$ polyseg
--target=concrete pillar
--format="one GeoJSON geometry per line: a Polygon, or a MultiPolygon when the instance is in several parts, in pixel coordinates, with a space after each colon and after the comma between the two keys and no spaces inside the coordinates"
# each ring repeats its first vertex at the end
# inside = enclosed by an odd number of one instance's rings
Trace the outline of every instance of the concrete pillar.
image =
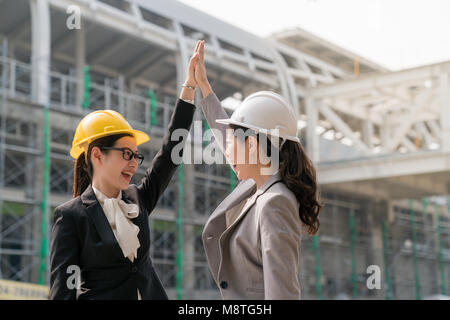
{"type": "Polygon", "coordinates": [[[277,71],[278,78],[280,83],[281,93],[291,104],[294,110],[297,119],[299,119],[301,112],[297,92],[295,83],[292,77],[288,71],[288,66],[281,54],[276,50],[276,42],[268,41],[269,47],[271,49],[274,59],[275,64],[278,66],[277,71]]]}
{"type": "MultiPolygon", "coordinates": [[[[32,211],[27,214],[33,214],[31,228],[29,234],[25,235],[25,241],[32,240],[30,246],[22,248],[25,250],[33,250],[38,253],[32,257],[32,264],[37,267],[32,268],[29,281],[37,284],[39,280],[39,267],[40,259],[39,255],[41,242],[41,213],[39,203],[32,206],[32,211]]],[[[43,168],[44,162],[43,156],[26,155],[27,164],[33,163],[36,165],[28,169],[26,173],[26,188],[27,192],[26,197],[31,200],[41,201],[42,196],[42,192],[44,184],[43,168]]],[[[34,130],[30,132],[30,139],[32,136],[37,148],[43,149],[44,141],[44,119],[42,109],[39,116],[36,112],[35,116],[36,122],[33,123],[34,130]]]]}
{"type": "MultiPolygon", "coordinates": [[[[183,285],[184,299],[192,299],[194,293],[195,275],[194,255],[195,249],[195,243],[194,226],[190,223],[186,223],[191,220],[194,210],[194,188],[192,188],[194,176],[194,165],[185,165],[184,168],[184,197],[183,220],[183,285]]],[[[178,22],[174,22],[174,27],[176,32],[179,45],[179,49],[176,53],[176,66],[177,86],[181,85],[185,81],[187,74],[187,69],[190,56],[188,55],[182,27],[178,22]]],[[[177,95],[181,91],[178,86],[177,95]]]]}
{"type": "Polygon", "coordinates": [[[389,143],[391,135],[391,127],[386,124],[387,122],[387,117],[385,117],[384,122],[380,127],[380,134],[381,146],[383,150],[384,151],[388,150],[389,143]]]}
{"type": "Polygon", "coordinates": [[[372,122],[365,120],[363,123],[362,134],[363,132],[363,141],[369,148],[373,148],[373,139],[372,139],[374,132],[374,130],[372,122]]]}
{"type": "Polygon", "coordinates": [[[177,33],[177,36],[179,47],[176,53],[176,61],[177,85],[181,85],[185,81],[187,73],[188,62],[190,57],[189,57],[184,39],[182,27],[178,22],[174,23],[174,27],[177,33]]]}
{"type": "Polygon", "coordinates": [[[74,30],[76,38],[76,58],[75,56],[76,64],[76,77],[78,80],[77,90],[76,97],[76,105],[81,108],[81,105],[83,101],[84,91],[84,81],[83,70],[86,64],[85,55],[85,24],[81,22],[81,28],[74,30]]]}
{"type": "Polygon", "coordinates": [[[31,54],[32,76],[32,96],[40,105],[48,105],[49,101],[50,87],[49,75],[50,69],[50,44],[51,40],[50,29],[50,14],[49,5],[47,0],[32,0],[30,3],[32,26],[32,50],[31,54]]]}
{"type": "Polygon", "coordinates": [[[307,152],[310,158],[316,165],[319,161],[319,137],[316,132],[316,128],[319,114],[317,105],[314,99],[310,96],[306,96],[305,101],[307,121],[307,135],[306,146],[307,152]]]}
{"type": "Polygon", "coordinates": [[[394,205],[393,201],[389,200],[384,204],[386,205],[387,219],[387,223],[390,224],[394,222],[395,216],[394,205]]]}
{"type": "Polygon", "coordinates": [[[8,50],[8,54],[9,58],[14,59],[16,59],[15,50],[15,46],[16,46],[14,42],[10,42],[12,43],[9,43],[8,50]]]}
{"type": "Polygon", "coordinates": [[[126,88],[125,83],[125,79],[123,75],[120,75],[118,78],[119,92],[119,98],[118,96],[119,102],[119,112],[122,114],[124,114],[125,108],[125,99],[123,93],[125,92],[126,88]]]}
{"type": "MultiPolygon", "coordinates": [[[[32,96],[35,101],[44,107],[48,107],[50,94],[50,79],[49,75],[50,69],[50,48],[51,44],[50,25],[50,12],[48,0],[31,0],[30,4],[32,28],[32,48],[31,57],[32,75],[31,84],[32,96]]],[[[43,147],[43,124],[44,122],[42,109],[41,114],[35,118],[38,119],[37,130],[37,145],[43,147]]],[[[36,189],[42,192],[43,184],[43,172],[36,167],[35,174],[36,179],[35,182],[36,189]]],[[[41,214],[34,214],[32,221],[33,225],[32,229],[36,230],[41,222],[41,214]]],[[[37,232],[35,246],[37,252],[39,252],[40,242],[40,232],[37,232]]],[[[39,266],[39,255],[33,257],[34,265],[39,266]]],[[[41,199],[42,194],[38,194],[35,199],[41,199]]],[[[33,213],[39,212],[39,208],[34,208],[33,213]]],[[[43,165],[43,162],[39,161],[37,162],[43,165]]],[[[49,273],[47,271],[47,283],[49,273]]],[[[32,275],[33,279],[36,276],[32,275]]]]}

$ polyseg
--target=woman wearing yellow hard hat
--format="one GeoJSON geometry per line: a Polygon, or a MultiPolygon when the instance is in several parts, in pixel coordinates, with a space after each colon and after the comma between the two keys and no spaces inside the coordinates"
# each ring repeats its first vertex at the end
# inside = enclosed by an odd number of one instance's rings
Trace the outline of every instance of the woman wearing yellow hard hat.
{"type": "Polygon", "coordinates": [[[312,235],[319,230],[319,216],[322,206],[319,202],[319,190],[314,166],[304,150],[297,135],[297,121],[293,109],[283,97],[271,91],[259,91],[248,96],[236,109],[230,119],[226,114],[208,81],[204,61],[204,41],[199,45],[199,60],[196,65],[195,76],[204,98],[201,102],[203,112],[218,144],[238,178],[240,182],[229,196],[224,199],[208,219],[203,230],[202,238],[211,273],[224,299],[240,300],[245,299],[257,300],[264,299],[301,299],[301,293],[298,279],[299,263],[299,252],[302,233],[312,235]]]}
{"type": "Polygon", "coordinates": [[[85,116],[77,126],[70,154],[76,160],[74,166],[73,199],[55,208],[52,232],[50,262],[51,266],[50,299],[168,299],[166,293],[154,269],[150,255],[150,234],[148,217],[176,171],[177,164],[172,161],[171,153],[174,147],[185,142],[195,111],[194,92],[197,85],[194,75],[194,66],[199,57],[195,50],[188,67],[187,77],[176,105],[160,150],[138,185],[130,184],[130,180],[143,160],[143,155],[138,152],[137,147],[150,139],[146,133],[133,129],[119,112],[108,110],[95,111],[85,116]],[[172,141],[171,136],[175,129],[184,129],[185,134],[177,140],[172,141]]]}

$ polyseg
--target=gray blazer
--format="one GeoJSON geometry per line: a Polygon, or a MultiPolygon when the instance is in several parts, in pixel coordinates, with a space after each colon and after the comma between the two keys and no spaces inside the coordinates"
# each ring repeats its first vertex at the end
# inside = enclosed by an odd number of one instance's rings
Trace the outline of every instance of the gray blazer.
{"type": "MultiPolygon", "coordinates": [[[[299,254],[302,228],[304,228],[299,217],[298,202],[295,196],[282,181],[278,172],[269,178],[263,186],[258,190],[253,179],[244,180],[240,182],[231,194],[225,198],[210,216],[203,230],[202,238],[210,270],[214,279],[220,290],[223,299],[300,299],[301,295],[298,277],[299,254]]],[[[219,130],[223,139],[215,135],[219,147],[224,151],[227,126],[215,122],[216,119],[228,118],[215,94],[213,93],[201,101],[202,108],[211,129],[219,130]]]]}

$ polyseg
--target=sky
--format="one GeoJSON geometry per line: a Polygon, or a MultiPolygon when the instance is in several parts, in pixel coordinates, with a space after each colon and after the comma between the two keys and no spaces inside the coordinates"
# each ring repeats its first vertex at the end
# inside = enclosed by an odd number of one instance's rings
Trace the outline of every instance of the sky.
{"type": "Polygon", "coordinates": [[[267,37],[272,33],[283,30],[299,27],[335,44],[392,70],[398,70],[450,60],[450,0],[275,0],[229,0],[225,1],[209,0],[178,0],[188,5],[261,37],[267,37]]]}

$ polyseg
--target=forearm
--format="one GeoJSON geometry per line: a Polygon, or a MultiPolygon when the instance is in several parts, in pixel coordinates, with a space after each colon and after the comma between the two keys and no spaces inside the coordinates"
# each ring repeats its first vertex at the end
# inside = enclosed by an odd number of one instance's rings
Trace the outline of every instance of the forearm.
{"type": "Polygon", "coordinates": [[[191,87],[182,87],[179,98],[186,101],[193,101],[194,99],[195,93],[195,89],[194,89],[191,87]]]}
{"type": "Polygon", "coordinates": [[[171,159],[172,151],[177,145],[181,143],[178,147],[181,148],[180,152],[182,157],[184,145],[187,139],[188,133],[191,126],[195,109],[195,105],[179,100],[176,105],[170,121],[165,135],[163,139],[161,148],[153,160],[151,168],[147,169],[143,178],[138,186],[138,190],[141,194],[145,205],[148,210],[148,214],[152,211],[161,195],[164,191],[169,183],[178,165],[171,159]],[[176,129],[184,129],[180,138],[176,140],[172,140],[172,135],[176,129]]]}
{"type": "Polygon", "coordinates": [[[209,89],[205,89],[206,96],[201,102],[202,110],[204,114],[210,128],[213,129],[212,132],[217,143],[223,153],[225,153],[226,139],[226,133],[228,126],[223,124],[217,123],[215,119],[224,119],[229,118],[217,97],[209,86],[209,89]]]}
{"type": "MultiPolygon", "coordinates": [[[[184,101],[178,101],[176,104],[165,134],[163,138],[162,146],[158,155],[160,155],[167,159],[169,163],[168,164],[172,165],[171,154],[172,150],[181,140],[184,145],[186,139],[192,123],[195,110],[195,105],[188,103],[184,101]],[[176,140],[172,140],[172,136],[175,130],[184,129],[184,131],[181,139],[176,140]]],[[[192,100],[187,97],[188,100],[192,100]]]]}
{"type": "Polygon", "coordinates": [[[211,87],[208,81],[206,81],[199,83],[199,86],[201,90],[203,98],[205,98],[210,94],[213,92],[211,87]]]}

